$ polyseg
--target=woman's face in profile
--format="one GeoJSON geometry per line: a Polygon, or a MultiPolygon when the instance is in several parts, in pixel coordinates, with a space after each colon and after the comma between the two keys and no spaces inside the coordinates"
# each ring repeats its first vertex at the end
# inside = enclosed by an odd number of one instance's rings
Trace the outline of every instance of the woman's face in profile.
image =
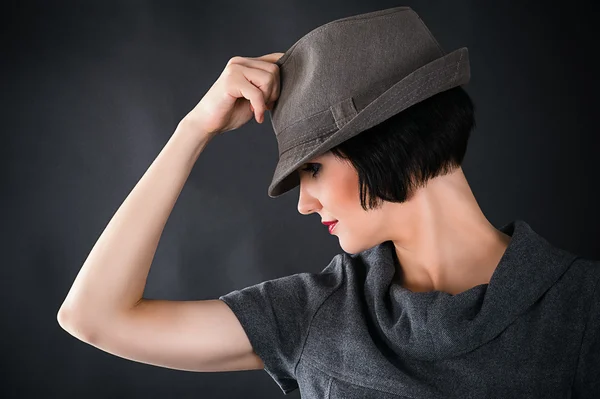
{"type": "MultiPolygon", "coordinates": [[[[300,180],[298,210],[303,215],[317,213],[321,216],[319,222],[337,220],[337,224],[332,232],[338,239],[343,250],[348,253],[357,253],[373,247],[386,240],[385,235],[385,202],[381,208],[365,211],[360,204],[358,175],[351,163],[337,158],[329,151],[324,154],[313,158],[302,165],[298,170],[300,180]]],[[[327,225],[322,227],[327,229],[327,225]]]]}

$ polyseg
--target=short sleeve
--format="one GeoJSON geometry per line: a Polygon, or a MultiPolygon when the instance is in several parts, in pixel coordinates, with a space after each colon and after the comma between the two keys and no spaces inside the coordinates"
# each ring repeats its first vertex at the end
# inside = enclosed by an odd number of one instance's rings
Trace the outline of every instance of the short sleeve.
{"type": "Polygon", "coordinates": [[[580,354],[572,391],[574,399],[596,399],[600,398],[600,286],[600,277],[596,282],[594,292],[592,296],[581,346],[580,354]]]}
{"type": "Polygon", "coordinates": [[[223,301],[230,307],[244,329],[255,352],[263,361],[265,370],[275,381],[286,395],[298,388],[295,369],[301,355],[303,347],[309,331],[312,318],[326,299],[343,284],[343,254],[338,254],[332,260],[329,265],[319,273],[300,273],[267,281],[222,295],[218,298],[223,301]]]}

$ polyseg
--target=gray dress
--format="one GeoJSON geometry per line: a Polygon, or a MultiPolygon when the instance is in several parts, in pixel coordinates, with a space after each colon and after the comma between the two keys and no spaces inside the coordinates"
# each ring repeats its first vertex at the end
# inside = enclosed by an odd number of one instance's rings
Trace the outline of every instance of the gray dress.
{"type": "Polygon", "coordinates": [[[358,254],[338,253],[321,273],[301,273],[263,282],[219,297],[232,309],[246,332],[255,352],[263,360],[266,371],[286,394],[298,389],[304,399],[410,398],[600,398],[600,261],[582,258],[552,245],[521,220],[515,220],[500,229],[512,238],[489,283],[478,285],[456,295],[439,291],[413,292],[396,283],[397,260],[392,242],[388,241],[358,254]]]}

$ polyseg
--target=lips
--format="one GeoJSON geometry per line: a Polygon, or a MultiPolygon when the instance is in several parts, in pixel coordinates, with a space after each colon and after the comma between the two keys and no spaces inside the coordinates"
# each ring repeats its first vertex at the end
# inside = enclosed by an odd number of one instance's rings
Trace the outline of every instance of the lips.
{"type": "Polygon", "coordinates": [[[339,222],[336,220],[333,220],[329,221],[322,221],[322,224],[327,225],[329,229],[329,232],[332,233],[332,232],[335,227],[335,225],[339,222]]]}
{"type": "Polygon", "coordinates": [[[333,230],[337,224],[337,222],[332,222],[334,223],[328,224],[329,232],[332,233],[333,231],[333,230]]]}

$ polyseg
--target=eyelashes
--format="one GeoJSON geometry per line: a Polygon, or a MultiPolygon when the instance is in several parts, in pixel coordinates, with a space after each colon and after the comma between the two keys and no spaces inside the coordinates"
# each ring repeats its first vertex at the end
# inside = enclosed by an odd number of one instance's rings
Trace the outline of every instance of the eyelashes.
{"type": "Polygon", "coordinates": [[[309,163],[302,169],[300,170],[305,171],[313,172],[312,173],[312,177],[316,177],[320,169],[320,164],[313,163],[309,163]]]}

